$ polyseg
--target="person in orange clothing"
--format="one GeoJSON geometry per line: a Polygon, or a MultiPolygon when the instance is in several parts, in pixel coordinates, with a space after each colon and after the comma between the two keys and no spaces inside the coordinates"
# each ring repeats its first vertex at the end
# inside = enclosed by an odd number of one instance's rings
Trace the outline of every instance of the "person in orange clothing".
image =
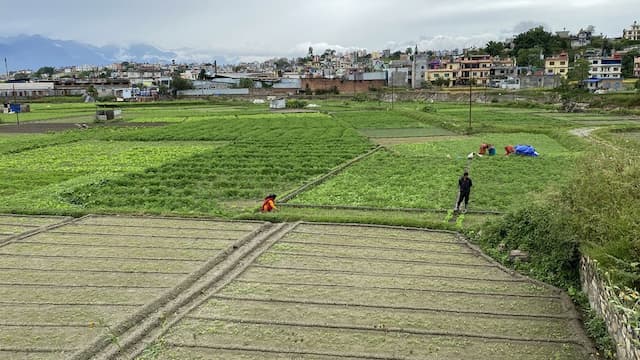
{"type": "Polygon", "coordinates": [[[481,144],[478,154],[481,155],[485,155],[490,147],[492,145],[490,144],[482,143],[484,144],[481,144]]]}
{"type": "Polygon", "coordinates": [[[511,145],[509,145],[505,147],[505,155],[507,156],[511,154],[515,154],[515,148],[511,145]]]}
{"type": "Polygon", "coordinates": [[[271,194],[266,197],[265,198],[260,210],[262,211],[260,212],[267,212],[276,211],[277,209],[275,202],[276,195],[275,194],[271,194]]]}

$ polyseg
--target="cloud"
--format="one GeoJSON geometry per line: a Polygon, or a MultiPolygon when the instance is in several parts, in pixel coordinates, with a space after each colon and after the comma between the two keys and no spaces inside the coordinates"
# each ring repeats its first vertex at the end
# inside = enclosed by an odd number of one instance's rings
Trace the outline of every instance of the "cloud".
{"type": "Polygon", "coordinates": [[[527,31],[534,28],[541,26],[546,30],[549,31],[549,26],[542,22],[538,21],[524,21],[517,23],[510,31],[514,34],[519,34],[527,31]]]}
{"type": "Polygon", "coordinates": [[[86,11],[86,0],[65,0],[63,5],[48,7],[46,11],[32,11],[43,7],[41,1],[27,0],[4,0],[3,4],[15,14],[29,14],[29,16],[5,17],[0,23],[0,34],[7,36],[21,34],[41,34],[50,38],[75,40],[97,45],[114,44],[121,47],[136,43],[147,43],[163,49],[176,49],[187,48],[196,50],[174,50],[177,54],[185,53],[185,57],[208,59],[212,56],[291,57],[305,56],[310,45],[319,53],[329,47],[343,53],[358,49],[380,50],[387,47],[400,49],[416,45],[425,49],[462,48],[470,46],[482,46],[490,40],[500,40],[540,25],[555,31],[565,28],[574,32],[591,24],[606,34],[619,36],[623,28],[637,19],[637,14],[626,10],[636,8],[638,0],[492,0],[481,4],[474,0],[443,1],[429,0],[406,0],[395,2],[384,0],[329,0],[318,2],[291,0],[246,0],[242,2],[194,0],[182,0],[179,5],[168,0],[156,0],[151,8],[145,3],[120,0],[91,3],[92,11],[86,11]]]}

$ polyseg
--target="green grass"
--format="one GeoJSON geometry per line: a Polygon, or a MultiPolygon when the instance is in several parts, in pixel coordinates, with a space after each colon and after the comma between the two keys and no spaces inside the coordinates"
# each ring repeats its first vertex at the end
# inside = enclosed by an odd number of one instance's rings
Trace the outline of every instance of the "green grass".
{"type": "MultiPolygon", "coordinates": [[[[87,117],[92,117],[95,113],[95,104],[85,103],[63,103],[59,104],[49,103],[34,103],[30,105],[30,112],[18,114],[21,122],[37,121],[66,119],[71,122],[87,122],[87,117]]],[[[15,122],[15,114],[8,115],[2,114],[2,122],[7,123],[11,123],[15,122]]]]}
{"type": "Polygon", "coordinates": [[[541,155],[536,158],[515,156],[507,157],[500,155],[477,158],[471,162],[470,175],[474,182],[471,197],[471,208],[481,210],[508,210],[526,202],[531,194],[538,193],[563,182],[576,155],[545,135],[515,133],[511,134],[486,134],[454,140],[433,141],[428,143],[399,145],[386,152],[378,153],[348,169],[336,177],[294,199],[293,203],[328,205],[348,205],[381,207],[442,209],[452,207],[457,195],[457,182],[468,162],[466,155],[474,151],[482,143],[494,143],[499,150],[507,144],[527,143],[534,145],[541,155]]]}
{"type": "Polygon", "coordinates": [[[222,202],[230,200],[250,200],[259,201],[268,193],[283,194],[324,173],[336,166],[366,151],[372,146],[353,130],[345,128],[328,116],[319,114],[268,114],[264,115],[223,116],[205,120],[191,121],[161,128],[129,130],[121,129],[102,134],[105,138],[113,140],[164,141],[194,140],[211,141],[230,141],[227,145],[173,161],[169,158],[162,165],[132,172],[111,180],[80,187],[67,193],[66,200],[92,211],[105,211],[198,214],[220,215],[224,213],[222,202]]]}
{"type": "Polygon", "coordinates": [[[380,129],[393,128],[424,128],[431,127],[418,120],[413,119],[397,111],[382,111],[378,110],[374,111],[368,110],[370,111],[352,111],[338,112],[334,114],[337,119],[354,128],[361,129],[382,128],[380,129]]]}
{"type": "Polygon", "coordinates": [[[220,143],[194,142],[115,142],[90,140],[39,148],[12,154],[0,155],[0,193],[3,197],[0,212],[26,211],[55,212],[77,208],[77,204],[70,204],[62,198],[63,194],[78,186],[100,183],[118,175],[143,170],[150,167],[157,166],[167,161],[174,161],[216,148],[220,143]]]}
{"type": "Polygon", "coordinates": [[[382,128],[368,129],[359,129],[359,132],[365,136],[375,138],[402,137],[425,137],[432,136],[455,135],[452,132],[442,129],[434,127],[423,127],[419,128],[388,128],[380,129],[382,128]]]}

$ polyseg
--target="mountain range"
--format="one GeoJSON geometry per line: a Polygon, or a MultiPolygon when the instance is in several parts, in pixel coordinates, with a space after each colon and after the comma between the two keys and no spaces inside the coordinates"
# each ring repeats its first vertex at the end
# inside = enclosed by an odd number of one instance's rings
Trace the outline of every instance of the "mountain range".
{"type": "Polygon", "coordinates": [[[19,35],[8,37],[0,37],[0,60],[7,59],[8,70],[18,70],[27,69],[36,70],[44,66],[62,67],[77,65],[106,65],[122,61],[145,63],[168,63],[174,60],[182,62],[212,62],[216,60],[219,65],[226,63],[226,57],[213,56],[203,59],[203,55],[188,55],[197,52],[190,49],[182,49],[178,51],[162,50],[150,45],[141,43],[124,46],[109,45],[105,46],[96,46],[76,41],[66,40],[57,40],[38,35],[19,35]]]}

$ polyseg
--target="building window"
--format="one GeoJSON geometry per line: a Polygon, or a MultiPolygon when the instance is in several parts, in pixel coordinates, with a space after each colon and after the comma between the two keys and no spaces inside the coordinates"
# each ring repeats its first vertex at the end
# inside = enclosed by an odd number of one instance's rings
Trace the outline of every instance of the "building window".
{"type": "Polygon", "coordinates": [[[550,66],[554,66],[555,64],[555,62],[553,61],[551,61],[549,62],[550,66]]]}
{"type": "Polygon", "coordinates": [[[565,65],[565,61],[561,61],[560,64],[561,65],[565,65]]]}

